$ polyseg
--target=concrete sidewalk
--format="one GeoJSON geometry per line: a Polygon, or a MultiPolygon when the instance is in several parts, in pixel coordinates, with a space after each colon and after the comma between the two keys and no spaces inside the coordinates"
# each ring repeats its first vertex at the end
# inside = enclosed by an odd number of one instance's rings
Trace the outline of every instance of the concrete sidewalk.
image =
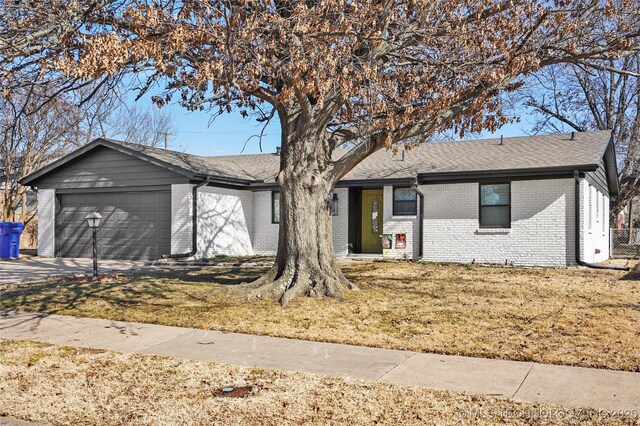
{"type": "Polygon", "coordinates": [[[0,311],[0,338],[27,339],[63,345],[120,351],[131,353],[164,355],[194,360],[207,360],[247,366],[305,372],[385,382],[401,385],[411,385],[471,393],[502,396],[519,400],[607,410],[640,410],[640,373],[550,365],[535,363],[440,355],[287,339],[156,325],[54,315],[0,311]]]}

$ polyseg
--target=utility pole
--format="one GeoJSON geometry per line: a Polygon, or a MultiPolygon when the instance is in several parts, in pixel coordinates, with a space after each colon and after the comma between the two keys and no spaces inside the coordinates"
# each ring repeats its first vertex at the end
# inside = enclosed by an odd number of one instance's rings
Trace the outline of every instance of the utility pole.
{"type": "Polygon", "coordinates": [[[161,131],[158,133],[164,136],[164,150],[167,151],[168,149],[168,136],[170,135],[174,136],[176,135],[167,131],[161,131]]]}

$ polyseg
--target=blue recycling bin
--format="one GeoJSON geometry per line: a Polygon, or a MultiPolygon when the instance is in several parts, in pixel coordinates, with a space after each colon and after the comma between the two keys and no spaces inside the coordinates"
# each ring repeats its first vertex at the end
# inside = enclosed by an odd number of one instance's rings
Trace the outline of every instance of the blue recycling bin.
{"type": "Polygon", "coordinates": [[[0,259],[13,259],[19,257],[19,252],[20,236],[24,228],[24,224],[20,222],[0,222],[0,259]]]}

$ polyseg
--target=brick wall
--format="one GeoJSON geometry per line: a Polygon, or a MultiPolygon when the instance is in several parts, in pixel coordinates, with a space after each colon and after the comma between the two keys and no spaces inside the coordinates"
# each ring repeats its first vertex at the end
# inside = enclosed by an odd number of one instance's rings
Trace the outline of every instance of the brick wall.
{"type": "MultiPolygon", "coordinates": [[[[253,195],[253,240],[254,252],[258,254],[275,254],[277,250],[279,225],[271,223],[271,202],[272,198],[271,191],[255,191],[253,195]]],[[[332,217],[333,225],[333,241],[335,254],[342,257],[348,253],[348,188],[339,188],[334,191],[338,196],[338,215],[332,217]]]]}
{"type": "Polygon", "coordinates": [[[517,265],[546,266],[563,266],[575,263],[574,222],[574,179],[557,179],[553,180],[515,181],[511,183],[511,229],[479,229],[479,194],[478,183],[444,184],[420,186],[425,195],[424,260],[435,261],[497,263],[512,262],[517,265]]]}
{"type": "Polygon", "coordinates": [[[274,254],[277,252],[279,225],[272,223],[272,208],[271,203],[272,191],[255,191],[253,195],[253,246],[255,254],[274,254]]]}
{"type": "Polygon", "coordinates": [[[45,257],[55,257],[55,206],[56,204],[55,189],[42,189],[38,191],[38,219],[38,256],[45,257]]]}
{"type": "Polygon", "coordinates": [[[332,216],[333,241],[334,251],[336,256],[346,256],[348,253],[348,200],[348,188],[338,188],[334,191],[338,196],[338,216],[332,216]]]}
{"type": "Polygon", "coordinates": [[[199,189],[198,196],[198,257],[211,257],[217,255],[254,255],[252,240],[253,234],[253,192],[207,186],[199,189]]]}
{"type": "Polygon", "coordinates": [[[171,253],[176,254],[187,253],[191,251],[192,247],[192,189],[193,185],[189,184],[175,184],[171,186],[171,253]]]}
{"type": "Polygon", "coordinates": [[[406,216],[403,215],[399,216],[393,216],[393,186],[385,186],[383,190],[383,234],[392,234],[392,249],[384,251],[384,256],[392,258],[404,258],[413,259],[418,257],[419,251],[419,236],[418,215],[406,216]],[[406,233],[406,249],[396,249],[396,234],[406,233]]]}
{"type": "MultiPolygon", "coordinates": [[[[431,261],[498,263],[510,262],[519,265],[544,266],[563,266],[575,263],[574,247],[574,179],[556,179],[532,181],[513,181],[511,188],[511,229],[480,229],[479,224],[479,196],[478,183],[424,185],[419,188],[425,193],[424,245],[424,260],[431,261]]],[[[279,224],[271,223],[271,191],[240,191],[209,187],[199,191],[200,224],[198,244],[199,256],[263,254],[274,254],[277,250],[279,224]]],[[[383,233],[393,235],[392,249],[385,252],[385,256],[396,258],[417,258],[419,247],[418,216],[393,216],[393,186],[384,186],[383,233]],[[396,248],[395,234],[406,233],[407,243],[405,250],[396,248]]],[[[172,185],[172,253],[189,252],[191,248],[191,185],[172,185]]],[[[601,226],[608,214],[608,200],[602,195],[593,199],[599,200],[598,222],[594,222],[589,235],[584,221],[583,260],[588,261],[601,261],[608,257],[608,226],[601,226]],[[594,248],[599,248],[601,252],[596,258],[594,248]]],[[[348,189],[337,188],[339,215],[333,217],[333,242],[336,255],[345,256],[348,250],[348,189]]]]}

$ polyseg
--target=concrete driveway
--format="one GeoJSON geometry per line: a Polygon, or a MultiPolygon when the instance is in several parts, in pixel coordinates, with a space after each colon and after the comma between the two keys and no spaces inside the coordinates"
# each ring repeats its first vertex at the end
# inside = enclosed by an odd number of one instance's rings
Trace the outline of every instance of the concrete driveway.
{"type": "MultiPolygon", "coordinates": [[[[7,283],[44,278],[54,276],[62,276],[92,271],[92,260],[82,258],[50,258],[28,257],[22,257],[15,260],[0,260],[0,283],[7,283]]],[[[111,260],[99,260],[99,271],[105,272],[110,271],[124,271],[140,269],[153,268],[145,261],[111,260]]]]}

